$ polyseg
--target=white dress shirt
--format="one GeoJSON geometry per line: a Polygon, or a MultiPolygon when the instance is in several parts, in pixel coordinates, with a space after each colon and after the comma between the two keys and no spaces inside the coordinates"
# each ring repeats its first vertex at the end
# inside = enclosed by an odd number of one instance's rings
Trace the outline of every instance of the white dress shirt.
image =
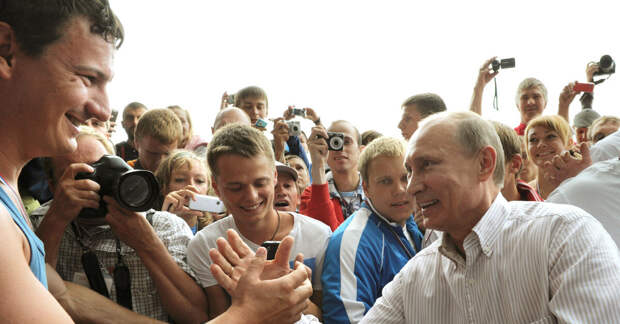
{"type": "Polygon", "coordinates": [[[507,202],[500,194],[464,241],[465,259],[458,253],[453,241],[444,235],[427,248],[419,252],[383,290],[383,297],[379,298],[361,323],[545,323],[620,323],[620,253],[610,236],[592,216],[574,206],[521,201],[507,202]]]}
{"type": "Polygon", "coordinates": [[[549,195],[547,202],[573,205],[583,209],[597,219],[609,233],[614,240],[616,245],[620,246],[620,158],[614,158],[607,161],[603,161],[595,163],[581,172],[575,177],[566,180],[549,195]]]}

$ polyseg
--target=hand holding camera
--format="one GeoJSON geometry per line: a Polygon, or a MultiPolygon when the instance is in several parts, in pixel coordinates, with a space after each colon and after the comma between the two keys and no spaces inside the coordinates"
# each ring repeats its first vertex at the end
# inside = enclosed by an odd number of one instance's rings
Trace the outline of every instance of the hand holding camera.
{"type": "Polygon", "coordinates": [[[191,185],[189,185],[184,188],[179,190],[170,192],[165,198],[162,206],[162,210],[167,212],[173,213],[187,221],[193,219],[193,217],[198,217],[202,215],[202,211],[195,210],[189,207],[193,201],[197,201],[197,196],[199,196],[197,188],[191,185]]]}
{"type": "Polygon", "coordinates": [[[85,208],[99,209],[99,202],[101,198],[98,193],[100,189],[100,185],[96,182],[88,179],[76,179],[76,175],[80,173],[89,173],[95,171],[92,167],[84,163],[74,163],[69,166],[53,186],[54,192],[54,197],[49,210],[46,216],[48,220],[52,219],[61,220],[66,226],[79,215],[81,210],[85,208]]]}
{"type": "Polygon", "coordinates": [[[226,92],[223,93],[221,102],[220,109],[224,109],[230,106],[234,106],[235,96],[235,94],[229,94],[226,92]]]}
{"type": "Polygon", "coordinates": [[[492,69],[492,63],[496,62],[497,57],[495,56],[486,60],[482,65],[479,70],[478,77],[476,83],[476,88],[482,88],[496,76],[500,71],[492,69]]]}

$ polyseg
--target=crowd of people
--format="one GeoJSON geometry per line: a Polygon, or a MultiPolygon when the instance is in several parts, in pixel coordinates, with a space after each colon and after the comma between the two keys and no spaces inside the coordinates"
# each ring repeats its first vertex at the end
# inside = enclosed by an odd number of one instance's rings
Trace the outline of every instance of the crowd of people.
{"type": "MultiPolygon", "coordinates": [[[[414,94],[393,110],[395,128],[401,129],[402,138],[383,136],[380,129],[360,131],[351,120],[322,121],[319,108],[288,107],[281,115],[270,113],[266,91],[254,85],[223,96],[213,121],[193,121],[188,110],[176,105],[160,108],[146,106],[137,101],[128,104],[119,115],[128,140],[113,144],[110,135],[117,130],[105,89],[112,76],[111,61],[124,39],[124,29],[106,0],[6,0],[0,2],[0,94],[3,112],[0,163],[0,235],[6,240],[1,249],[0,289],[7,297],[0,305],[0,318],[7,323],[157,323],[472,323],[620,323],[620,117],[599,115],[593,107],[593,93],[581,94],[582,109],[571,123],[568,108],[578,94],[572,81],[563,87],[557,113],[547,108],[547,88],[539,79],[527,78],[518,85],[515,100],[522,120],[515,128],[483,117],[482,100],[485,87],[499,72],[492,68],[495,57],[484,61],[475,84],[469,112],[449,109],[437,93],[414,94]],[[195,130],[210,126],[213,138],[207,143],[195,130]],[[108,162],[110,173],[95,176],[102,160],[108,162]],[[132,170],[146,170],[126,186],[132,170]],[[158,185],[155,191],[141,190],[151,180],[158,185]],[[315,124],[311,129],[301,129],[302,118],[315,124]],[[142,210],[135,200],[154,201],[142,210]]],[[[599,64],[588,64],[586,80],[592,82],[599,64]]]]}

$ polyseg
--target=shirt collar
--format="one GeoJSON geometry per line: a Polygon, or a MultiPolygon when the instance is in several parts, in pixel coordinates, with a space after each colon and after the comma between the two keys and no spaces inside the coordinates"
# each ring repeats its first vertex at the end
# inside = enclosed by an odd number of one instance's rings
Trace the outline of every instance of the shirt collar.
{"type": "MultiPolygon", "coordinates": [[[[330,194],[331,197],[336,197],[341,200],[344,198],[341,196],[341,192],[338,191],[336,187],[332,172],[330,170],[326,175],[326,177],[330,194]]],[[[358,185],[354,192],[359,198],[360,196],[363,201],[365,198],[364,192],[363,190],[361,176],[358,171],[359,181],[358,185]]]]}
{"type": "MultiPolygon", "coordinates": [[[[477,245],[474,240],[477,240],[483,254],[489,257],[493,254],[493,249],[500,233],[500,230],[509,214],[509,209],[508,202],[499,192],[495,199],[489,208],[474,227],[469,235],[465,238],[464,245],[466,251],[477,245]]],[[[446,257],[458,264],[464,264],[465,260],[460,255],[454,242],[448,237],[447,233],[442,233],[439,251],[446,257]]]]}
{"type": "Polygon", "coordinates": [[[507,200],[499,193],[490,207],[477,224],[473,228],[472,232],[476,233],[483,253],[488,257],[492,254],[494,245],[500,233],[500,230],[509,214],[509,208],[507,200]]]}

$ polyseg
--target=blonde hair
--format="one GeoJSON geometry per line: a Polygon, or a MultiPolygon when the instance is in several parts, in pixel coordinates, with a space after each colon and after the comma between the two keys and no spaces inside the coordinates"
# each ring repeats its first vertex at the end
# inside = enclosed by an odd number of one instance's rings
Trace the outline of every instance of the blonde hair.
{"type": "Polygon", "coordinates": [[[610,123],[612,123],[620,126],[620,118],[613,116],[601,116],[592,122],[592,123],[588,129],[588,139],[594,141],[593,136],[595,135],[593,132],[593,128],[594,130],[595,126],[602,125],[610,123]]]}
{"type": "Polygon", "coordinates": [[[175,112],[183,114],[188,124],[188,132],[186,138],[183,139],[183,143],[178,143],[180,144],[179,146],[185,147],[189,141],[190,141],[193,136],[193,128],[191,119],[189,111],[177,105],[171,105],[173,106],[168,106],[167,108],[175,112]]]}
{"type": "Polygon", "coordinates": [[[147,136],[151,136],[163,143],[168,144],[175,142],[175,140],[179,145],[182,139],[183,130],[181,122],[174,112],[169,109],[153,109],[144,113],[139,120],[135,130],[135,140],[138,141],[147,136]]]}
{"type": "Polygon", "coordinates": [[[380,137],[369,144],[363,151],[360,156],[358,164],[358,169],[362,177],[363,181],[367,183],[369,178],[368,170],[371,162],[378,157],[404,157],[406,153],[406,144],[404,140],[391,137],[380,137]]]}
{"type": "MultiPolygon", "coordinates": [[[[76,137],[76,141],[83,137],[88,136],[92,137],[102,144],[106,151],[110,155],[115,155],[115,151],[114,147],[110,141],[103,135],[97,131],[90,127],[86,126],[80,126],[78,135],[76,137]]],[[[54,184],[56,180],[53,168],[52,159],[54,158],[48,157],[44,157],[42,160],[43,169],[49,181],[54,184]]]]}
{"type": "MultiPolygon", "coordinates": [[[[526,138],[526,143],[528,143],[529,132],[532,128],[540,126],[545,128],[551,130],[555,131],[559,136],[565,146],[568,146],[570,142],[572,134],[571,128],[567,121],[562,117],[558,115],[547,115],[543,116],[540,116],[533,119],[529,122],[525,130],[524,134],[526,138]]],[[[532,156],[529,151],[529,144],[528,147],[528,155],[532,156]]]]}
{"type": "Polygon", "coordinates": [[[207,182],[209,182],[210,177],[206,160],[195,153],[187,150],[175,150],[167,157],[162,161],[155,172],[155,176],[159,182],[163,192],[168,191],[169,185],[174,171],[190,165],[190,161],[193,160],[199,162],[204,168],[206,172],[205,177],[206,175],[207,182]]]}

